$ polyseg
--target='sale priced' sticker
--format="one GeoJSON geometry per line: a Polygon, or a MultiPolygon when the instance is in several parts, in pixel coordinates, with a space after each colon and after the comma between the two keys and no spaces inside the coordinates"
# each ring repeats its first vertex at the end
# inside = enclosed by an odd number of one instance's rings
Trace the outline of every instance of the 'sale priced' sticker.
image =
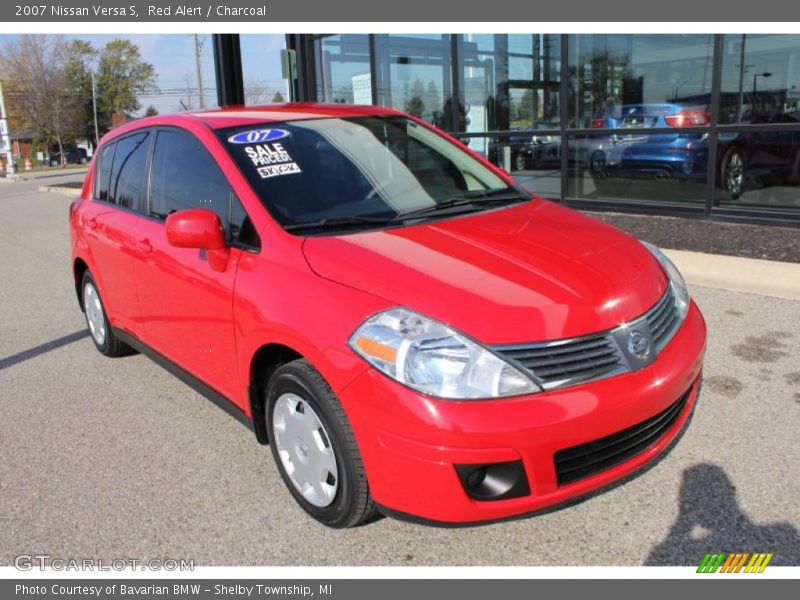
{"type": "Polygon", "coordinates": [[[247,146],[244,149],[249,158],[257,169],[257,171],[262,178],[267,178],[282,175],[297,173],[301,172],[300,168],[285,149],[281,143],[273,142],[247,146]]]}

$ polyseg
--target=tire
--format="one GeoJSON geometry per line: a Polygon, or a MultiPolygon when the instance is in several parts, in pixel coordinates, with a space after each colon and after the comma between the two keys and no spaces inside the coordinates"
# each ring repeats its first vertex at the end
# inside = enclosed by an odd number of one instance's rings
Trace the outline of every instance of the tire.
{"type": "Polygon", "coordinates": [[[721,188],[734,200],[739,199],[743,193],[746,173],[744,158],[741,151],[738,147],[731,147],[725,153],[720,165],[720,174],[719,179],[721,188]]]}
{"type": "Polygon", "coordinates": [[[118,357],[134,353],[133,349],[119,339],[109,325],[103,302],[96,284],[88,270],[83,275],[81,286],[81,306],[82,306],[90,336],[95,346],[100,353],[108,357],[118,357]]]}
{"type": "Polygon", "coordinates": [[[516,154],[514,161],[514,170],[519,171],[524,170],[527,166],[527,160],[525,156],[522,152],[516,154]]]}
{"type": "Polygon", "coordinates": [[[591,173],[594,186],[599,194],[603,196],[614,197],[624,196],[630,187],[630,181],[625,179],[618,178],[610,175],[608,171],[605,152],[599,151],[595,151],[592,155],[589,164],[589,169],[591,173]]]}
{"type": "Polygon", "coordinates": [[[59,162],[55,160],[50,161],[50,167],[55,167],[59,166],[59,162]]]}
{"type": "Polygon", "coordinates": [[[88,162],[87,158],[83,157],[82,156],[79,160],[79,164],[82,165],[88,164],[86,163],[88,162]]]}
{"type": "Polygon", "coordinates": [[[362,461],[351,427],[338,399],[321,375],[304,359],[299,359],[281,366],[268,381],[265,402],[265,415],[271,451],[281,477],[297,503],[313,518],[330,528],[344,528],[358,526],[372,519],[378,513],[371,497],[362,461]]]}

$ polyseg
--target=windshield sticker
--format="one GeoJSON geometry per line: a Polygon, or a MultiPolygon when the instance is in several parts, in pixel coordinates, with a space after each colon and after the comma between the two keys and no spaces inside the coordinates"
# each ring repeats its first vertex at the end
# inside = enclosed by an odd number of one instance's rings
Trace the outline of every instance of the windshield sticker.
{"type": "Polygon", "coordinates": [[[268,178],[280,175],[284,175],[296,173],[301,173],[301,169],[293,159],[289,153],[284,148],[281,143],[274,142],[254,145],[244,147],[245,152],[252,162],[261,178],[268,178]]]}
{"type": "Polygon", "coordinates": [[[290,132],[280,129],[257,129],[240,132],[228,138],[228,142],[236,144],[249,144],[275,141],[287,137],[290,132]]]}
{"type": "Polygon", "coordinates": [[[256,167],[273,164],[291,162],[292,158],[279,142],[270,144],[261,144],[253,146],[247,146],[243,149],[256,167]]]}
{"type": "Polygon", "coordinates": [[[301,170],[297,164],[293,162],[289,163],[267,166],[258,168],[257,170],[261,178],[268,178],[276,176],[298,173],[301,173],[301,170]]]}

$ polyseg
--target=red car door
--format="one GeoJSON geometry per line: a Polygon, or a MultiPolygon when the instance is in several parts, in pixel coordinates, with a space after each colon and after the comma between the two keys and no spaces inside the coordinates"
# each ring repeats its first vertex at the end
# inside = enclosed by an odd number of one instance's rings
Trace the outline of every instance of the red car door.
{"type": "Polygon", "coordinates": [[[209,208],[217,213],[227,230],[233,193],[226,179],[210,154],[192,134],[179,129],[161,129],[156,134],[150,169],[150,186],[146,214],[137,230],[136,242],[138,254],[134,262],[134,271],[138,294],[141,318],[146,332],[146,343],[224,396],[239,403],[233,316],[233,287],[241,249],[232,248],[227,266],[223,271],[214,270],[209,264],[204,250],[172,247],[167,241],[164,220],[172,212],[190,208],[209,208]]]}
{"type": "Polygon", "coordinates": [[[143,201],[144,181],[143,175],[147,159],[150,136],[149,132],[139,132],[104,146],[99,157],[95,172],[95,184],[91,199],[82,212],[85,238],[91,253],[93,274],[99,285],[110,321],[113,326],[136,333],[139,310],[134,280],[133,257],[137,252],[135,232],[140,217],[136,212],[143,201]]]}

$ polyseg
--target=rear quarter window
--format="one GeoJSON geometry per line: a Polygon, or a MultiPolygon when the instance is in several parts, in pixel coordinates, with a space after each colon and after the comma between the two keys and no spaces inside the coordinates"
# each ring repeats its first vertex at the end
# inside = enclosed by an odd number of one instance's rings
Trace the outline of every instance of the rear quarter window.
{"type": "Polygon", "coordinates": [[[115,142],[111,142],[102,148],[98,156],[98,163],[96,167],[95,184],[94,197],[99,200],[108,201],[109,182],[115,147],[115,142]]]}

